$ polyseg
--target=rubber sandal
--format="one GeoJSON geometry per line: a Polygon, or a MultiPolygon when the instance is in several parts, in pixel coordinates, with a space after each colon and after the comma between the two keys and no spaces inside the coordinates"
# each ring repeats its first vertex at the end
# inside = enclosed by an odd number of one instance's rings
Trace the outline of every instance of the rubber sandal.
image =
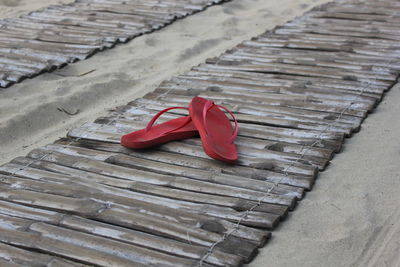
{"type": "Polygon", "coordinates": [[[185,107],[172,107],[163,110],[157,113],[148,124],[146,128],[121,136],[121,145],[125,147],[137,149],[147,148],[153,146],[176,140],[178,140],[198,136],[198,132],[192,121],[190,116],[186,116],[173,119],[163,123],[153,126],[156,120],[164,113],[170,110],[175,109],[184,109],[189,110],[185,107]]]}
{"type": "Polygon", "coordinates": [[[234,141],[238,132],[238,126],[237,121],[231,111],[222,106],[214,104],[214,102],[200,97],[194,97],[191,102],[189,108],[189,113],[195,126],[199,132],[202,142],[203,148],[206,154],[212,158],[234,164],[238,157],[234,141]],[[236,127],[233,130],[230,120],[220,108],[228,112],[232,117],[236,127]]]}

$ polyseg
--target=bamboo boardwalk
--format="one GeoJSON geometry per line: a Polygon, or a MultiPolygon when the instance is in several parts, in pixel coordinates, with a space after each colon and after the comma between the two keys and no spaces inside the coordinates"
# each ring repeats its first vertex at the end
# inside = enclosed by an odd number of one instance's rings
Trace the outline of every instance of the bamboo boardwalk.
{"type": "Polygon", "coordinates": [[[114,46],[119,43],[124,43],[138,36],[155,31],[179,19],[203,10],[209,6],[221,3],[228,0],[76,0],[73,4],[55,5],[15,18],[0,20],[0,87],[7,87],[26,78],[30,78],[42,73],[62,67],[69,63],[85,59],[100,51],[114,46]]]}
{"type": "MultiPolygon", "coordinates": [[[[340,152],[345,139],[359,130],[362,122],[383,96],[396,83],[400,69],[400,49],[398,43],[400,36],[400,2],[392,0],[373,0],[365,1],[349,0],[323,5],[280,27],[240,44],[229,51],[161,84],[155,91],[114,110],[108,115],[70,131],[66,137],[54,143],[32,151],[26,157],[19,157],[0,167],[0,266],[63,266],[239,266],[252,260],[269,239],[272,231],[304,196],[305,191],[311,190],[319,171],[324,170],[335,153],[340,152]],[[203,152],[199,138],[168,143],[153,149],[138,151],[127,149],[118,144],[121,135],[143,127],[156,112],[169,106],[187,105],[191,98],[197,95],[213,99],[234,111],[239,123],[240,129],[237,141],[239,161],[236,167],[209,159],[203,152]]],[[[169,119],[185,114],[175,109],[161,119],[169,119]]]]}

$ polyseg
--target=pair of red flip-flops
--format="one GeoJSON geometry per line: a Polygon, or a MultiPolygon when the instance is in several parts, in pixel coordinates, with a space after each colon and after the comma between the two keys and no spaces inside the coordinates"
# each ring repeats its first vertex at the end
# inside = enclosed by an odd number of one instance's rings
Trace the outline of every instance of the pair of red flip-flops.
{"type": "Polygon", "coordinates": [[[238,132],[238,125],[236,119],[230,110],[224,107],[216,104],[212,101],[199,97],[194,97],[190,103],[189,108],[183,107],[173,107],[165,109],[157,113],[148,124],[146,128],[138,131],[127,134],[121,137],[121,144],[127,148],[141,149],[165,143],[170,141],[188,138],[200,135],[204,151],[212,158],[230,163],[234,163],[238,158],[234,141],[238,132]],[[156,120],[164,113],[172,109],[185,109],[189,110],[189,116],[182,117],[170,120],[166,122],[153,126],[156,120]],[[228,112],[232,117],[236,127],[233,130],[230,120],[220,108],[228,112]]]}

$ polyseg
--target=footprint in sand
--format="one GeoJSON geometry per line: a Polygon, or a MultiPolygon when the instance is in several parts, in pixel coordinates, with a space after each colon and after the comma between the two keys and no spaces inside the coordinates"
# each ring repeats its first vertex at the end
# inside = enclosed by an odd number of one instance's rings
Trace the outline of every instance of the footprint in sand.
{"type": "Polygon", "coordinates": [[[20,4],[21,0],[0,0],[0,6],[4,6],[13,7],[18,6],[20,4]]]}
{"type": "Polygon", "coordinates": [[[181,62],[198,55],[206,51],[211,48],[212,48],[218,44],[223,40],[219,38],[217,39],[210,39],[202,40],[196,43],[193,47],[185,49],[181,54],[179,59],[178,62],[181,62]]]}
{"type": "Polygon", "coordinates": [[[223,8],[223,12],[226,14],[233,15],[235,14],[237,10],[243,10],[244,8],[245,7],[241,4],[237,2],[232,2],[230,5],[226,6],[223,8]]]}

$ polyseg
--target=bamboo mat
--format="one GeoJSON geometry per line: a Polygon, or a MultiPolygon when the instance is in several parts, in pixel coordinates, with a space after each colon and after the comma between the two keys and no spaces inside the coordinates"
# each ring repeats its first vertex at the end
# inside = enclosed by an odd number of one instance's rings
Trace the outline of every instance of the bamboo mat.
{"type": "MultiPolygon", "coordinates": [[[[334,2],[319,7],[280,27],[240,44],[229,51],[161,84],[155,91],[114,110],[108,115],[70,131],[67,137],[47,146],[32,151],[25,157],[19,157],[0,167],[0,263],[33,265],[164,266],[237,266],[251,261],[270,238],[271,232],[294,208],[307,190],[311,190],[319,171],[324,170],[335,153],[340,152],[344,140],[359,130],[362,122],[396,81],[400,70],[399,28],[400,24],[400,5],[398,1],[371,0],[334,2]],[[236,143],[239,151],[239,163],[234,166],[211,160],[204,153],[199,139],[194,138],[166,144],[153,149],[137,151],[119,146],[120,135],[142,128],[156,112],[170,106],[186,106],[193,96],[197,95],[215,100],[233,110],[239,122],[240,130],[236,143]]],[[[181,116],[184,112],[176,110],[162,117],[161,121],[181,116]]]]}
{"type": "Polygon", "coordinates": [[[140,35],[152,32],[166,26],[176,20],[206,9],[208,6],[221,3],[228,0],[76,0],[73,4],[55,5],[15,18],[0,20],[0,87],[7,87],[24,79],[33,77],[39,74],[59,68],[69,63],[85,59],[100,51],[114,46],[119,43],[124,43],[140,35]]]}

